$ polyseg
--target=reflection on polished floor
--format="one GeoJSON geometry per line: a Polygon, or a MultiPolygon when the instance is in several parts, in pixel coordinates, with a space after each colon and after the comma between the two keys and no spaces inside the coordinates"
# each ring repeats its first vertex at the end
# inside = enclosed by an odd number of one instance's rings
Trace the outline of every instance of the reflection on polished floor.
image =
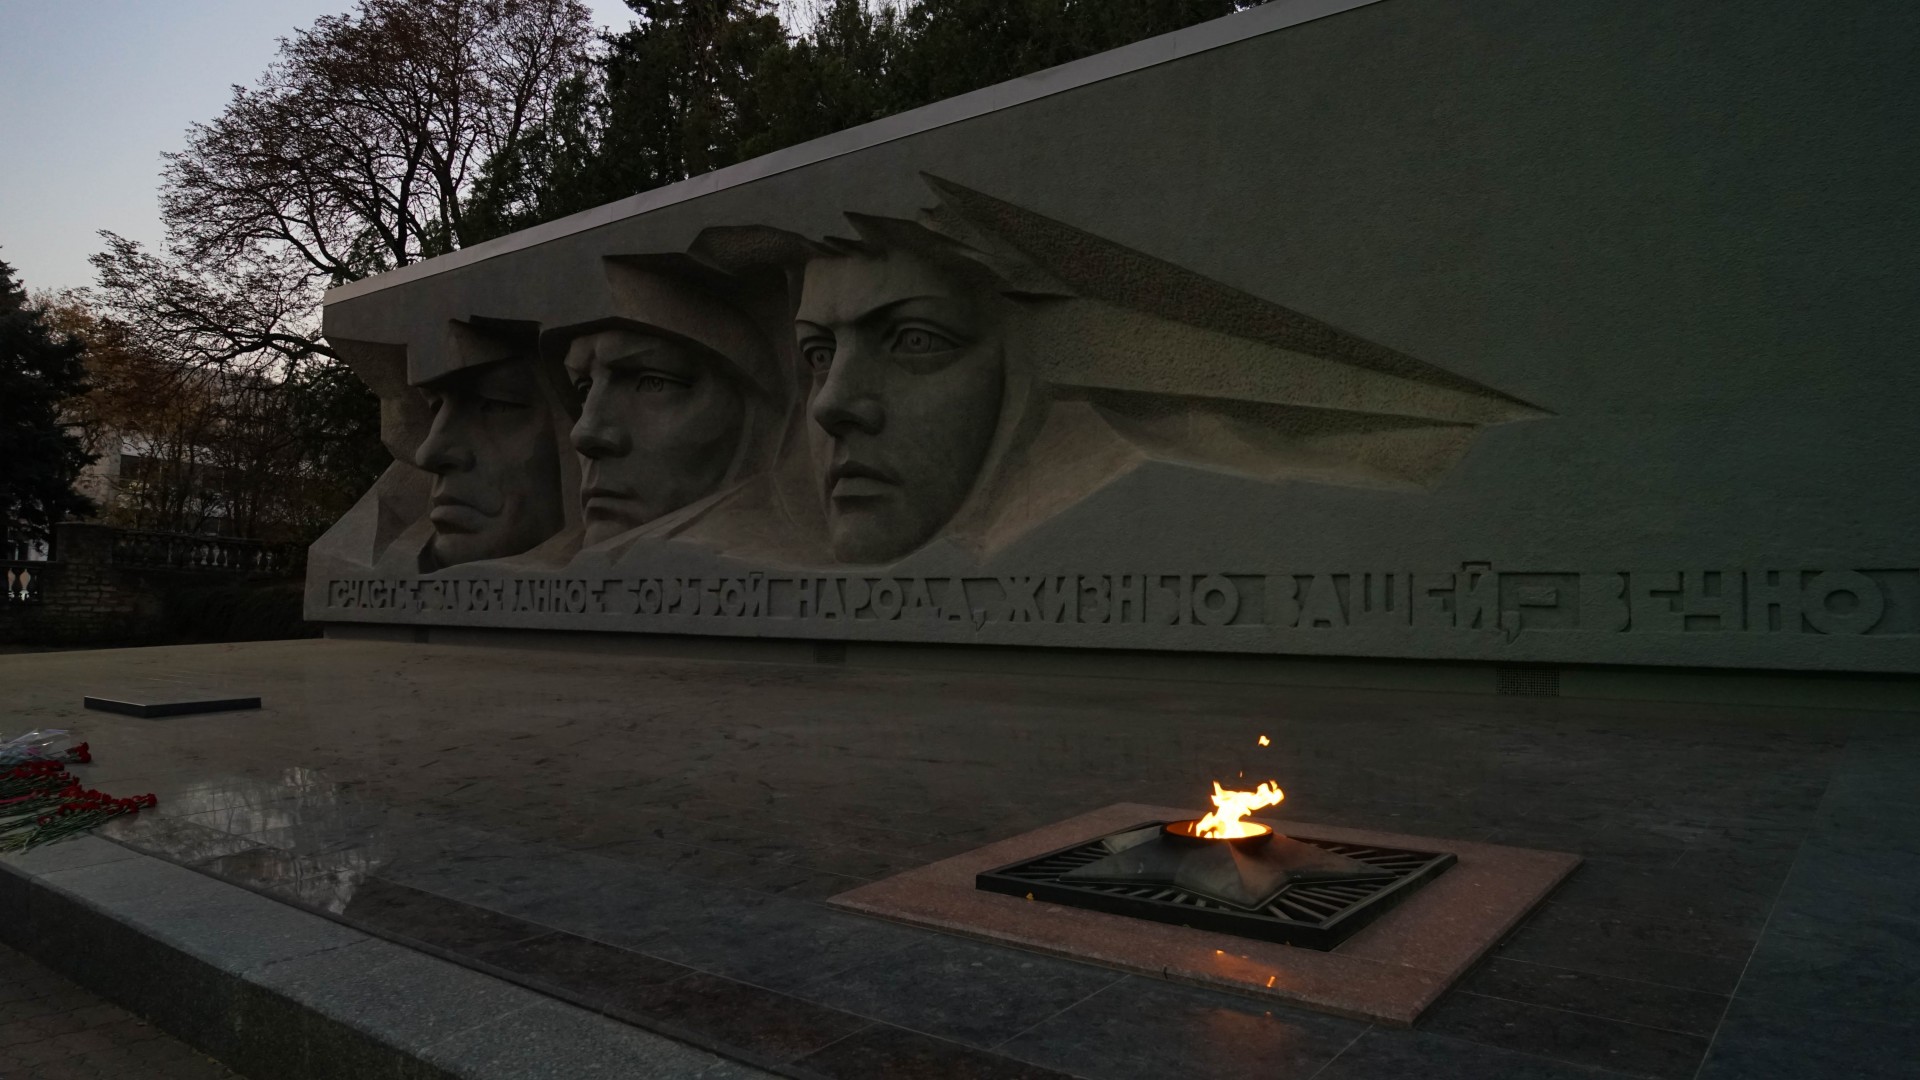
{"type": "Polygon", "coordinates": [[[1908,714],[1567,701],[681,660],[611,654],[350,641],[301,641],[0,657],[0,696],[30,725],[83,728],[98,758],[85,780],[110,791],[157,791],[161,810],[111,827],[114,839],[680,1037],[802,1075],[842,1077],[1483,1077],[1904,1076],[1920,1045],[1920,725],[1908,714]],[[862,918],[820,902],[846,889],[1118,801],[1197,806],[1209,780],[1242,774],[1284,785],[1290,818],[1581,853],[1586,864],[1412,1030],[1392,1030],[862,918]],[[80,712],[83,693],[180,676],[265,698],[262,711],[152,720],[80,712]]]}

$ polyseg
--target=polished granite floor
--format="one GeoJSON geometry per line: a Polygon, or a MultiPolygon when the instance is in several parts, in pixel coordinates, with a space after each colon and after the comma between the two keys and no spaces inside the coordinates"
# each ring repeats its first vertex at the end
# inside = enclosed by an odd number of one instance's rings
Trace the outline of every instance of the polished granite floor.
{"type": "Polygon", "coordinates": [[[1920,1067],[1920,715],[1550,700],[678,660],[543,650],[312,640],[102,652],[0,656],[0,726],[80,726],[95,746],[87,781],[116,793],[158,792],[161,810],[111,830],[114,838],[639,1023],[799,1077],[1310,1078],[1911,1077],[1920,1067]],[[836,892],[1116,801],[1198,806],[1209,779],[1244,773],[1285,786],[1289,818],[1580,852],[1585,865],[1411,1030],[1387,1029],[866,919],[823,905],[836,892]],[[263,710],[151,721],[80,711],[80,696],[144,689],[263,696],[263,710]]]}

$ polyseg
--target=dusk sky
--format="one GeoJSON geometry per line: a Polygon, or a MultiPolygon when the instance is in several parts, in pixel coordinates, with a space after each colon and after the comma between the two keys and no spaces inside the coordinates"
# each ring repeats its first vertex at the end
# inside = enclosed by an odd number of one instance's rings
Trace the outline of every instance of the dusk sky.
{"type": "MultiPolygon", "coordinates": [[[[89,285],[94,277],[86,258],[101,247],[95,232],[104,228],[152,245],[162,239],[156,199],[162,152],[179,149],[188,124],[215,118],[229,97],[232,84],[251,84],[272,60],[279,38],[323,15],[349,10],[353,0],[0,0],[0,259],[14,265],[26,287],[35,290],[89,285]]],[[[620,0],[587,0],[601,26],[626,27],[632,15],[620,0]]]]}

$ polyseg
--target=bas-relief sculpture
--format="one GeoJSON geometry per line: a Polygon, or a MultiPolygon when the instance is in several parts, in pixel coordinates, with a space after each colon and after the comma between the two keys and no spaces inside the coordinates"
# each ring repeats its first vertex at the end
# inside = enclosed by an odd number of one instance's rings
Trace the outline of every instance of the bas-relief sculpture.
{"type": "Polygon", "coordinates": [[[372,512],[373,536],[364,556],[383,573],[431,573],[449,567],[519,554],[564,531],[578,518],[571,492],[578,476],[566,438],[574,410],[571,396],[538,361],[535,327],[491,320],[448,320],[443,338],[413,351],[349,342],[340,349],[348,361],[382,398],[382,439],[397,461],[361,505],[372,512]]]}
{"type": "Polygon", "coordinates": [[[821,488],[830,551],[841,562],[879,563],[905,555],[934,537],[954,516],[975,486],[999,429],[1009,383],[1005,301],[990,289],[976,289],[929,257],[906,247],[878,247],[829,253],[807,262],[795,325],[797,349],[810,379],[806,412],[812,468],[821,488]]]}
{"type": "Polygon", "coordinates": [[[431,418],[429,430],[412,457],[412,463],[433,475],[427,518],[432,530],[421,553],[422,571],[526,551],[564,526],[566,493],[560,488],[560,449],[555,437],[555,415],[530,365],[523,360],[504,360],[445,374],[419,387],[431,418]]]}
{"type": "Polygon", "coordinates": [[[1148,460],[1253,478],[1416,490],[1436,482],[1485,425],[1546,417],[1545,411],[1261,299],[960,186],[927,178],[941,201],[917,222],[848,213],[855,237],[814,240],[759,227],[718,227],[701,234],[692,253],[707,265],[748,273],[770,260],[795,268],[794,345],[804,380],[801,423],[832,564],[887,565],[939,538],[983,557],[1148,460]]]}
{"type": "Polygon", "coordinates": [[[585,544],[602,542],[698,500],[718,488],[737,457],[746,407],[735,383],[716,372],[717,359],[681,342],[635,330],[612,329],[581,336],[570,343],[565,362],[567,373],[582,399],[581,414],[573,426],[570,442],[584,460],[581,491],[585,544]]]}
{"type": "Polygon", "coordinates": [[[1913,141],[1891,138],[1884,65],[1863,62],[1913,38],[1898,17],[1749,19],[1702,4],[1654,25],[1597,0],[1505,6],[1499,19],[1460,19],[1461,4],[1276,1],[1220,21],[833,135],[328,292],[327,340],[379,394],[391,468],[310,552],[306,612],[314,621],[818,639],[1920,674],[1920,514],[1901,464],[1916,457],[1910,263],[1920,228],[1896,193],[1913,170],[1913,141]],[[1634,66],[1662,47],[1686,63],[1634,66]]]}
{"type": "MultiPolygon", "coordinates": [[[[1147,459],[1251,477],[1414,488],[1436,481],[1482,425],[1546,416],[1539,409],[1283,308],[989,197],[929,177],[941,203],[918,222],[847,213],[855,237],[814,239],[758,225],[709,228],[686,253],[637,253],[604,261],[615,309],[592,321],[537,330],[457,313],[439,349],[344,345],[384,399],[396,458],[432,475],[423,507],[388,499],[387,511],[422,519],[392,540],[424,573],[499,559],[558,568],[587,549],[606,555],[637,538],[674,536],[716,551],[804,566],[887,566],[941,538],[983,556],[1147,459]],[[371,371],[405,352],[406,380],[371,371]]],[[[368,565],[393,566],[392,553],[368,552],[368,565]]]]}
{"type": "Polygon", "coordinates": [[[579,405],[570,440],[579,460],[582,482],[576,493],[584,523],[580,543],[593,548],[696,510],[770,467],[769,454],[785,428],[793,395],[769,327],[729,300],[743,297],[745,285],[681,260],[657,260],[652,264],[614,260],[605,266],[618,309],[591,323],[553,328],[543,335],[543,352],[558,361],[579,405]]]}
{"type": "Polygon", "coordinates": [[[1726,632],[1849,634],[1920,631],[1882,621],[1920,581],[1912,571],[1654,570],[1625,573],[1462,565],[1457,571],[1142,567],[1138,573],[1009,573],[994,561],[1032,531],[1149,462],[1262,483],[1289,481],[1419,494],[1441,480],[1487,426],[1551,418],[1536,406],[1258,297],[979,192],[928,177],[937,204],[915,221],[847,212],[851,237],[811,237],[755,223],[708,227],[685,252],[620,253],[601,260],[611,304],[590,320],[547,326],[450,311],[441,342],[336,343],[383,400],[383,433],[398,463],[315,551],[330,557],[323,618],[1040,642],[1153,647],[1179,628],[1196,647],[1286,649],[1331,630],[1391,642],[1444,630],[1479,634],[1453,654],[1495,656],[1519,635],[1726,632]]]}

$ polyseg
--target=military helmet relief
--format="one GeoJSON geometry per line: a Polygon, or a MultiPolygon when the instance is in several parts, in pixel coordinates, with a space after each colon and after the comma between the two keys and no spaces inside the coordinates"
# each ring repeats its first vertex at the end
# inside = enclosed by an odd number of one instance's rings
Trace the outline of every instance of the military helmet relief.
{"type": "Polygon", "coordinates": [[[374,493],[364,563],[424,573],[499,560],[558,568],[585,557],[616,558],[642,540],[696,544],[708,551],[796,566],[887,566],[939,540],[982,558],[1148,461],[1243,477],[1416,491],[1437,482],[1485,426],[1549,415],[1531,405],[1270,302],[997,199],[929,176],[938,204],[913,221],[847,213],[854,236],[813,238],[755,224],[707,228],[684,254],[615,254],[602,259],[612,305],[592,320],[534,326],[449,311],[445,341],[342,345],[386,405],[387,440],[400,462],[374,493]]]}

